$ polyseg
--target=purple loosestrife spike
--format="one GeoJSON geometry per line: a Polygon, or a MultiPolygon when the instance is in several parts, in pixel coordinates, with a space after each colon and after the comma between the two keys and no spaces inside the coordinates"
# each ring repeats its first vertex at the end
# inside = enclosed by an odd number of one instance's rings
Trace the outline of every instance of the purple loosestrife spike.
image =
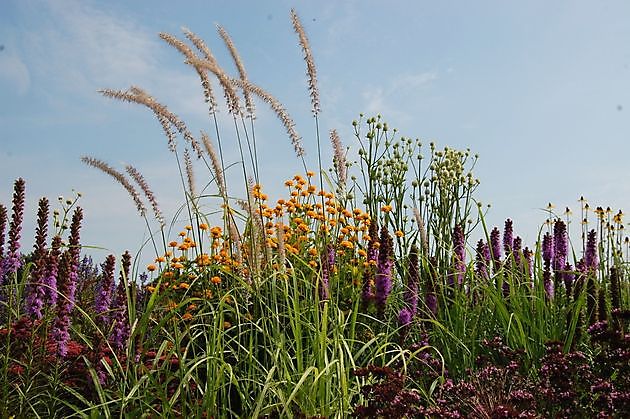
{"type": "Polygon", "coordinates": [[[60,296],[57,300],[57,318],[53,327],[52,335],[57,345],[58,354],[62,357],[66,356],[68,347],[67,346],[70,339],[69,331],[71,323],[71,313],[74,307],[77,282],[80,248],[80,233],[81,223],[83,216],[82,209],[78,206],[73,214],[70,230],[69,248],[62,254],[57,281],[57,285],[60,296]]]}
{"type": "Polygon", "coordinates": [[[585,268],[588,270],[596,270],[598,265],[597,246],[597,236],[596,231],[593,229],[587,233],[587,240],[585,254],[585,268]]]}
{"type": "Polygon", "coordinates": [[[10,274],[15,274],[20,268],[22,264],[21,254],[19,253],[25,198],[25,181],[21,178],[15,181],[14,189],[12,215],[8,237],[8,246],[6,258],[2,260],[0,268],[0,285],[2,285],[5,275],[10,274]]]}
{"type": "Polygon", "coordinates": [[[500,235],[500,231],[495,226],[490,234],[490,243],[491,255],[494,266],[495,273],[500,268],[501,264],[501,248],[500,235]]]}
{"type": "Polygon", "coordinates": [[[110,310],[112,299],[112,294],[115,286],[114,281],[115,259],[115,255],[109,255],[103,264],[101,277],[98,285],[96,289],[94,305],[95,311],[97,315],[97,325],[105,332],[109,327],[110,322],[108,310],[110,310]]]}
{"type": "MultiPolygon", "coordinates": [[[[465,255],[466,251],[465,246],[465,240],[463,228],[460,224],[456,224],[453,233],[453,266],[454,276],[456,279],[457,286],[462,286],[466,270],[465,255]]],[[[449,279],[449,285],[453,286],[453,275],[449,279]]]]}
{"type": "Polygon", "coordinates": [[[476,267],[475,271],[479,278],[486,280],[489,278],[489,268],[491,261],[490,247],[481,239],[477,242],[476,253],[476,267]]]}
{"type": "Polygon", "coordinates": [[[46,275],[46,261],[47,257],[46,244],[48,226],[49,204],[47,198],[42,198],[39,202],[35,244],[34,245],[33,259],[35,263],[35,267],[31,273],[27,290],[26,307],[26,311],[33,319],[41,319],[43,316],[42,311],[44,304],[44,299],[46,292],[44,282],[46,275]]]}
{"type": "Polygon", "coordinates": [[[504,226],[503,243],[505,254],[507,259],[512,252],[513,248],[513,223],[511,219],[506,219],[504,226]]]}
{"type": "Polygon", "coordinates": [[[363,278],[362,297],[362,303],[366,308],[373,301],[375,296],[373,288],[374,284],[374,267],[377,263],[379,253],[378,230],[376,222],[372,221],[369,228],[369,235],[370,239],[368,243],[367,256],[368,267],[364,272],[363,278]]]}
{"type": "Polygon", "coordinates": [[[392,289],[393,245],[393,241],[385,226],[381,228],[379,253],[375,281],[375,299],[378,313],[382,316],[384,313],[387,300],[392,289]]]}
{"type": "Polygon", "coordinates": [[[5,234],[6,230],[7,216],[7,210],[5,206],[0,204],[0,261],[3,259],[4,253],[5,234]]]}
{"type": "Polygon", "coordinates": [[[415,245],[412,244],[409,255],[407,280],[407,284],[404,295],[405,302],[412,318],[417,313],[418,299],[418,289],[420,278],[419,272],[418,249],[415,245]]]}
{"type": "Polygon", "coordinates": [[[127,294],[129,275],[131,263],[131,256],[129,252],[125,252],[122,257],[122,268],[112,308],[114,310],[113,319],[113,329],[110,338],[110,342],[114,351],[123,352],[126,348],[126,343],[130,333],[127,300],[127,294]]]}

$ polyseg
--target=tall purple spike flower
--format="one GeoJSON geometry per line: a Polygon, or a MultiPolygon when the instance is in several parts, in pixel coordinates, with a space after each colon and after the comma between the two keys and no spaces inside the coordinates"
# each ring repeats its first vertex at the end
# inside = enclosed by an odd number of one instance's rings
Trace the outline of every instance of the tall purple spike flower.
{"type": "Polygon", "coordinates": [[[393,246],[393,239],[389,234],[387,229],[384,225],[381,229],[379,253],[375,281],[375,300],[378,313],[382,316],[384,313],[387,299],[392,289],[393,246]]]}
{"type": "Polygon", "coordinates": [[[522,263],[521,256],[522,258],[522,239],[518,236],[516,237],[515,237],[513,241],[512,252],[514,263],[516,267],[520,267],[522,263]]]}
{"type": "Polygon", "coordinates": [[[21,177],[14,182],[14,187],[12,215],[8,237],[8,246],[6,258],[1,261],[0,268],[0,284],[1,286],[6,275],[15,274],[20,268],[22,264],[21,254],[19,252],[25,200],[25,182],[21,177]]]}
{"type": "Polygon", "coordinates": [[[378,229],[376,222],[372,221],[369,227],[369,239],[367,251],[367,261],[368,265],[363,275],[362,298],[362,303],[366,307],[374,300],[375,296],[373,288],[374,284],[374,267],[377,263],[379,252],[378,229]]]}
{"type": "Polygon", "coordinates": [[[575,278],[575,274],[574,274],[572,265],[568,263],[566,263],[564,268],[563,277],[566,293],[567,297],[568,297],[573,294],[572,293],[572,289],[575,278]]]}
{"type": "Polygon", "coordinates": [[[504,226],[503,241],[503,246],[505,253],[507,259],[513,251],[513,224],[512,220],[508,218],[505,222],[504,226]]]}
{"type": "Polygon", "coordinates": [[[35,267],[30,275],[27,291],[25,310],[33,319],[41,319],[43,316],[42,311],[44,304],[44,299],[46,292],[44,281],[47,269],[46,265],[47,257],[46,244],[48,225],[49,203],[47,198],[41,198],[39,202],[35,242],[34,246],[33,259],[35,263],[35,267]]]}
{"type": "Polygon", "coordinates": [[[553,257],[553,238],[548,232],[543,236],[542,249],[542,255],[544,264],[543,279],[543,283],[547,296],[551,299],[553,298],[554,294],[553,282],[551,280],[551,264],[553,257]]]}
{"type": "Polygon", "coordinates": [[[126,343],[130,333],[127,299],[127,294],[129,277],[131,262],[131,255],[127,250],[122,257],[122,267],[118,285],[116,289],[116,294],[112,306],[114,311],[113,318],[113,329],[110,338],[110,342],[114,351],[121,352],[126,349],[126,343]]]}
{"type": "Polygon", "coordinates": [[[532,278],[533,274],[533,251],[532,251],[527,247],[526,246],[523,250],[523,269],[527,278],[532,278]]]}
{"type": "Polygon", "coordinates": [[[477,244],[476,249],[476,256],[475,271],[478,277],[485,280],[489,279],[489,270],[491,259],[490,249],[487,243],[480,239],[477,244]]]}
{"type": "MultiPolygon", "coordinates": [[[[4,254],[4,249],[5,237],[7,218],[7,210],[5,206],[1,204],[0,205],[0,263],[3,258],[4,254]]],[[[1,277],[0,280],[1,282],[1,277]]]]}
{"type": "Polygon", "coordinates": [[[109,311],[111,306],[113,292],[115,285],[114,281],[115,261],[115,256],[110,254],[106,259],[102,266],[102,274],[99,282],[96,288],[94,307],[96,314],[97,323],[104,332],[110,327],[109,311]]]}
{"type": "Polygon", "coordinates": [[[436,272],[437,261],[435,257],[431,257],[429,260],[429,273],[427,282],[425,288],[425,303],[429,311],[434,318],[437,314],[438,309],[437,290],[437,270],[436,272]]]}
{"type": "Polygon", "coordinates": [[[556,220],[554,224],[554,238],[553,242],[554,246],[553,257],[554,285],[557,289],[560,283],[564,282],[564,277],[565,273],[564,269],[567,262],[568,250],[568,237],[566,225],[562,220],[556,220]]]}
{"type": "Polygon", "coordinates": [[[322,255],[321,259],[321,281],[319,285],[320,296],[321,300],[325,300],[329,299],[329,283],[330,275],[334,267],[335,263],[335,247],[329,244],[326,247],[326,252],[322,255]]]}
{"type": "Polygon", "coordinates": [[[455,278],[458,286],[462,286],[466,268],[465,256],[466,251],[465,246],[465,238],[463,228],[460,224],[456,224],[454,228],[453,235],[453,276],[449,276],[449,286],[452,286],[455,278]]]}
{"type": "Polygon", "coordinates": [[[71,323],[71,313],[74,307],[77,281],[80,250],[80,233],[81,223],[83,216],[82,209],[78,206],[73,214],[70,230],[69,244],[68,248],[61,257],[57,285],[60,296],[57,301],[57,317],[52,331],[52,335],[56,343],[59,356],[65,357],[67,353],[67,346],[70,339],[69,330],[71,323]]]}
{"type": "Polygon", "coordinates": [[[490,243],[491,255],[494,266],[495,271],[500,270],[501,262],[501,247],[500,232],[498,228],[494,227],[490,234],[490,243]]]}
{"type": "Polygon", "coordinates": [[[587,233],[587,239],[584,259],[586,269],[589,270],[595,271],[598,265],[597,244],[597,236],[596,231],[593,229],[587,233]]]}
{"type": "Polygon", "coordinates": [[[417,313],[418,299],[418,291],[420,276],[419,271],[418,248],[414,245],[412,245],[409,254],[406,287],[404,294],[404,300],[407,308],[412,318],[417,313]]]}

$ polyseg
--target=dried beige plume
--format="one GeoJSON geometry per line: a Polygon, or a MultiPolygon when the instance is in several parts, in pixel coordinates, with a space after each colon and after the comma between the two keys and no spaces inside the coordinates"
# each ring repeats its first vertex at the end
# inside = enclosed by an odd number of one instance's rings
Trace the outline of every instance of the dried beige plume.
{"type": "Polygon", "coordinates": [[[418,208],[414,206],[413,212],[415,219],[418,225],[420,235],[420,239],[423,252],[426,257],[429,253],[429,245],[426,230],[425,224],[418,208]]]}
{"type": "MultiPolygon", "coordinates": [[[[208,104],[210,113],[211,114],[217,109],[217,103],[207,71],[194,65],[193,65],[200,78],[204,93],[205,100],[208,104]]],[[[166,33],[159,33],[160,38],[175,48],[186,57],[187,61],[188,62],[198,57],[190,47],[173,35],[166,33]]]]}
{"type": "Polygon", "coordinates": [[[202,131],[201,134],[202,141],[207,152],[210,157],[216,180],[220,194],[224,197],[228,196],[225,184],[224,176],[220,159],[207,133],[202,131]]]}
{"type": "Polygon", "coordinates": [[[182,28],[185,35],[204,56],[206,60],[201,60],[197,58],[188,59],[186,62],[196,67],[204,68],[214,73],[222,87],[227,103],[229,112],[235,115],[240,115],[241,113],[240,100],[233,87],[228,76],[219,65],[212,53],[203,40],[187,28],[182,28]]]}
{"type": "Polygon", "coordinates": [[[111,176],[126,189],[134,201],[141,216],[145,216],[146,212],[146,208],[141,200],[139,195],[134,187],[132,186],[124,175],[111,167],[106,163],[98,159],[91,157],[85,156],[80,159],[87,165],[94,167],[111,176]]]}
{"type": "Polygon", "coordinates": [[[185,168],[189,190],[189,193],[192,199],[196,196],[196,191],[194,179],[194,173],[191,159],[189,150],[185,148],[184,153],[184,160],[185,168]]]}
{"type": "Polygon", "coordinates": [[[333,148],[334,153],[333,157],[333,161],[336,173],[341,184],[345,185],[347,180],[347,176],[346,157],[341,140],[336,130],[332,129],[330,132],[330,137],[333,148]]]}
{"type": "Polygon", "coordinates": [[[321,111],[320,108],[319,93],[317,85],[316,68],[308,39],[298,16],[294,9],[291,9],[291,16],[293,27],[299,38],[299,42],[302,48],[307,66],[307,71],[309,87],[312,105],[312,110],[315,116],[321,111]]]}
{"type": "Polygon", "coordinates": [[[280,120],[283,124],[290,138],[295,151],[298,157],[303,157],[305,153],[301,143],[301,138],[295,128],[295,123],[286,110],[278,100],[269,93],[258,86],[250,82],[238,79],[231,79],[232,83],[240,87],[249,91],[259,97],[265,102],[269,104],[280,120]]]}
{"type": "MultiPolygon", "coordinates": [[[[243,63],[233,42],[231,38],[225,29],[217,24],[217,29],[220,35],[228,49],[232,57],[238,71],[241,80],[248,81],[247,74],[243,63]]],[[[246,109],[248,116],[255,119],[255,107],[249,91],[243,88],[243,93],[245,101],[246,109]]]]}
{"type": "Polygon", "coordinates": [[[129,164],[125,167],[126,171],[141,189],[151,205],[156,219],[160,224],[161,228],[165,226],[165,222],[163,216],[156,199],[154,194],[150,188],[146,180],[142,174],[134,167],[129,164]]]}

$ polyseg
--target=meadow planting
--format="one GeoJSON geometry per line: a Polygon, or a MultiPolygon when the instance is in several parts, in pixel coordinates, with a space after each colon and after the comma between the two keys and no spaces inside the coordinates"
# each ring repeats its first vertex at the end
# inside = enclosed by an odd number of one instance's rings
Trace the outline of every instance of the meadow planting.
{"type": "Polygon", "coordinates": [[[288,111],[272,94],[250,81],[230,34],[219,26],[219,37],[231,53],[238,74],[228,74],[204,40],[185,28],[181,37],[163,33],[159,36],[198,74],[212,129],[195,136],[174,112],[141,87],[101,90],[103,97],[145,106],[162,126],[182,190],[180,215],[170,222],[164,216],[149,182],[132,164],[118,169],[95,156],[82,157],[87,170],[96,170],[120,185],[133,201],[152,238],[146,247],[154,256],[152,263],[135,270],[132,251],[95,261],[81,243],[81,195],[53,202],[41,197],[36,214],[24,214],[28,182],[15,179],[12,203],[0,204],[0,417],[250,417],[255,418],[410,417],[462,418],[627,417],[630,413],[630,284],[628,266],[629,243],[622,210],[591,206],[583,197],[575,214],[549,206],[535,242],[526,244],[518,235],[518,219],[496,227],[485,223],[486,208],[475,197],[479,181],[472,173],[479,157],[469,150],[459,150],[405,137],[378,115],[360,115],[351,123],[355,136],[342,140],[336,130],[320,128],[320,101],[313,53],[297,13],[289,15],[304,57],[314,125],[305,142],[288,111]],[[284,192],[272,200],[264,185],[265,163],[258,160],[255,106],[268,106],[282,124],[303,171],[287,174],[285,183],[267,188],[284,192]],[[21,247],[23,218],[37,219],[33,249],[21,247]],[[240,159],[225,161],[225,147],[238,148],[240,159]],[[322,160],[324,146],[333,149],[332,162],[322,160]],[[570,242],[570,227],[582,240],[570,242]]]}

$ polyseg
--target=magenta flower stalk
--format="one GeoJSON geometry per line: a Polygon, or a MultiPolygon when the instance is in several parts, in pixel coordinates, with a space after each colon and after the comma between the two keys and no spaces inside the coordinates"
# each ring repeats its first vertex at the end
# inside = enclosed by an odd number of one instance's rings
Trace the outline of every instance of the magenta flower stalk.
{"type": "Polygon", "coordinates": [[[413,317],[413,315],[410,309],[406,307],[399,312],[398,319],[400,325],[405,327],[410,325],[413,317]]]}
{"type": "Polygon", "coordinates": [[[363,275],[362,298],[362,304],[366,307],[374,300],[375,296],[373,288],[374,282],[374,276],[373,265],[376,267],[379,253],[378,230],[376,222],[372,221],[369,228],[369,235],[370,239],[368,243],[367,258],[368,265],[363,275]]]}
{"type": "Polygon", "coordinates": [[[573,266],[568,263],[566,263],[564,269],[563,275],[562,275],[565,287],[567,298],[571,295],[572,295],[572,289],[574,281],[575,276],[573,272],[573,266]]]}
{"type": "Polygon", "coordinates": [[[485,280],[489,279],[489,270],[491,259],[490,249],[487,243],[480,239],[477,244],[476,248],[475,271],[478,277],[485,280]]]}
{"type": "Polygon", "coordinates": [[[15,181],[14,188],[12,215],[8,236],[8,245],[7,254],[0,265],[0,284],[1,286],[6,275],[15,274],[20,268],[22,264],[21,254],[19,252],[25,200],[25,181],[21,178],[15,181]]]}
{"type": "Polygon", "coordinates": [[[533,274],[533,251],[532,251],[527,247],[525,247],[523,251],[523,267],[527,278],[532,278],[533,274]]]}
{"type": "Polygon", "coordinates": [[[94,306],[97,317],[97,324],[104,332],[109,328],[109,311],[111,306],[114,287],[115,255],[109,255],[106,259],[102,266],[102,272],[100,280],[96,288],[94,306]]]}
{"type": "MultiPolygon", "coordinates": [[[[454,276],[456,279],[456,283],[459,287],[462,285],[466,269],[465,256],[465,240],[463,228],[460,224],[456,224],[453,233],[453,266],[454,276]]],[[[449,286],[453,286],[454,281],[453,276],[449,276],[449,286]]]]}
{"type": "Polygon", "coordinates": [[[78,206],[73,214],[70,230],[69,247],[62,255],[57,282],[58,290],[60,295],[57,301],[57,318],[53,327],[52,334],[56,344],[59,356],[64,357],[66,356],[70,339],[69,330],[71,323],[71,313],[74,307],[77,281],[80,250],[80,229],[83,216],[82,209],[78,206]]]}
{"type": "MultiPolygon", "coordinates": [[[[7,210],[5,206],[0,204],[0,261],[3,259],[4,253],[5,234],[6,230],[7,216],[7,210]]],[[[1,282],[1,277],[0,280],[1,282]]]]}
{"type": "Polygon", "coordinates": [[[381,228],[379,253],[375,281],[375,300],[378,313],[382,316],[384,314],[387,298],[391,292],[392,286],[393,249],[393,241],[385,226],[381,228]]]}
{"type": "Polygon", "coordinates": [[[548,297],[552,299],[554,295],[553,283],[551,280],[551,264],[553,257],[553,238],[548,232],[543,236],[542,249],[542,254],[544,266],[543,277],[543,282],[544,288],[548,297]]]}
{"type": "Polygon", "coordinates": [[[496,226],[490,233],[490,243],[491,255],[494,266],[495,273],[500,268],[501,264],[501,247],[500,232],[496,226]]]}
{"type": "Polygon", "coordinates": [[[521,261],[522,253],[522,239],[518,236],[516,237],[515,237],[513,241],[512,252],[514,263],[516,267],[520,267],[522,264],[522,259],[521,261]]]}
{"type": "Polygon", "coordinates": [[[122,269],[120,273],[119,283],[116,289],[116,294],[112,305],[113,315],[113,329],[110,338],[110,343],[115,351],[122,352],[126,349],[126,343],[129,337],[130,333],[127,300],[127,294],[128,284],[131,262],[131,256],[129,252],[125,252],[122,257],[122,269]]]}
{"type": "Polygon", "coordinates": [[[506,219],[504,226],[503,243],[506,258],[510,258],[509,257],[513,250],[513,223],[511,219],[506,219]]]}
{"type": "Polygon", "coordinates": [[[597,246],[597,238],[596,231],[593,229],[587,233],[587,239],[584,259],[585,265],[586,270],[596,270],[598,265],[597,246]]]}
{"type": "Polygon", "coordinates": [[[35,267],[31,273],[27,290],[27,294],[25,308],[26,312],[34,319],[41,319],[43,316],[42,311],[44,304],[44,299],[46,292],[44,281],[46,274],[46,265],[47,257],[46,244],[48,224],[49,207],[49,203],[46,198],[42,198],[39,202],[35,242],[34,246],[33,259],[35,263],[35,267]]]}
{"type": "Polygon", "coordinates": [[[554,287],[559,287],[560,283],[564,282],[564,276],[565,274],[564,269],[567,262],[568,250],[568,237],[566,225],[562,220],[557,220],[554,224],[554,238],[553,242],[554,246],[553,257],[554,287]]]}

